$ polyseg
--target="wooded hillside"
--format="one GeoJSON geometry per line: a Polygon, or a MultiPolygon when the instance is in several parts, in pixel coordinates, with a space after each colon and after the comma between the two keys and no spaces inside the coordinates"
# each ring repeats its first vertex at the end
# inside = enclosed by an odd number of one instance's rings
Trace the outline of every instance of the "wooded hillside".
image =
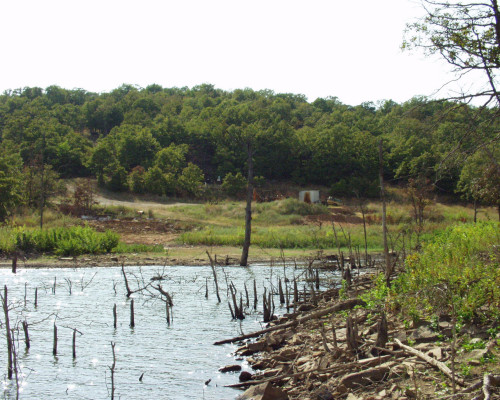
{"type": "Polygon", "coordinates": [[[378,172],[378,142],[383,138],[386,179],[396,183],[420,185],[435,184],[438,192],[462,195],[494,205],[498,204],[498,177],[497,168],[500,152],[496,140],[500,122],[494,118],[494,110],[456,103],[415,98],[403,104],[387,101],[350,106],[333,97],[307,102],[305,96],[243,89],[226,92],[208,84],[187,88],[166,88],[153,84],[143,89],[126,84],[108,93],[91,93],[81,89],[68,90],[55,86],[45,88],[25,88],[4,93],[0,98],[0,199],[3,205],[14,204],[21,198],[36,203],[35,194],[21,194],[19,184],[32,182],[40,172],[62,178],[96,176],[99,184],[115,191],[195,196],[199,194],[201,182],[215,182],[218,177],[233,179],[239,173],[245,176],[248,142],[254,150],[254,175],[266,180],[291,181],[300,184],[318,184],[331,187],[333,196],[352,196],[354,191],[361,196],[377,196],[378,172]]]}

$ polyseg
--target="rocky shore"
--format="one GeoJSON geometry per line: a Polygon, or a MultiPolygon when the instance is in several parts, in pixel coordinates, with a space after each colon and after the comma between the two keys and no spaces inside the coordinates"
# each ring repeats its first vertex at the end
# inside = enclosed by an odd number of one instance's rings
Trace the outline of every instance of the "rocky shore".
{"type": "MultiPolygon", "coordinates": [[[[247,373],[241,373],[240,382],[231,386],[247,390],[238,398],[242,400],[279,400],[283,399],[320,400],[346,399],[350,400],[413,399],[500,399],[500,380],[498,327],[489,324],[462,326],[454,337],[450,320],[447,316],[442,316],[439,321],[425,321],[412,325],[400,320],[397,314],[388,310],[375,310],[359,299],[359,295],[371,287],[371,276],[364,276],[354,282],[348,291],[333,289],[326,292],[311,302],[298,305],[297,312],[282,317],[260,333],[245,335],[246,342],[235,352],[239,356],[248,356],[247,360],[256,372],[252,377],[247,373]],[[252,336],[257,336],[256,340],[247,340],[252,336]]],[[[219,342],[238,341],[244,338],[233,338],[219,342]]]]}

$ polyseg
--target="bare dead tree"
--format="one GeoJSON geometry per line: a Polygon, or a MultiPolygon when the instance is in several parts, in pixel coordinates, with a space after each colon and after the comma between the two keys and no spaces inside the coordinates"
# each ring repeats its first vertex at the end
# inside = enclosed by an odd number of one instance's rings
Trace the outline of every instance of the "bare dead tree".
{"type": "Polygon", "coordinates": [[[5,318],[5,324],[7,343],[7,350],[8,354],[7,361],[7,378],[11,381],[13,374],[13,343],[11,334],[9,314],[8,295],[8,290],[6,285],[4,285],[4,292],[3,297],[0,292],[0,295],[5,318]]]}
{"type": "Polygon", "coordinates": [[[111,374],[111,400],[114,400],[115,390],[115,386],[114,377],[116,364],[115,347],[115,343],[113,342],[111,342],[112,353],[113,361],[111,367],[109,367],[111,374]]]}
{"type": "Polygon", "coordinates": [[[219,293],[219,290],[217,276],[215,269],[215,266],[214,261],[209,252],[207,250],[206,252],[209,259],[213,274],[216,290],[216,294],[219,304],[221,301],[219,293]]]}
{"type": "Polygon", "coordinates": [[[253,197],[253,149],[250,140],[247,144],[247,158],[248,170],[247,191],[246,198],[245,221],[245,236],[240,264],[240,266],[248,266],[248,258],[249,250],[251,242],[251,230],[252,210],[251,206],[253,197]]]}
{"type": "Polygon", "coordinates": [[[384,179],[383,174],[384,174],[383,165],[383,143],[381,138],[379,145],[379,168],[380,190],[380,195],[382,202],[382,222],[383,238],[384,248],[385,270],[385,275],[386,283],[389,287],[390,283],[390,278],[392,274],[392,268],[393,266],[389,258],[389,254],[387,238],[387,233],[386,210],[386,204],[384,183],[384,179]]]}

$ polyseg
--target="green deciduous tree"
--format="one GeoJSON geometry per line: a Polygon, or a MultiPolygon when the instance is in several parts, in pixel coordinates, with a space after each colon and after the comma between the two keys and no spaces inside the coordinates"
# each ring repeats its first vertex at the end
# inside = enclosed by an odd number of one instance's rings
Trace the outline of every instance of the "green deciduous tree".
{"type": "Polygon", "coordinates": [[[167,184],[166,179],[163,173],[160,168],[154,166],[148,170],[145,176],[145,186],[146,190],[150,193],[156,194],[162,196],[165,192],[165,188],[167,184]]]}
{"type": "Polygon", "coordinates": [[[225,193],[231,196],[237,196],[242,194],[247,184],[247,180],[239,171],[235,174],[229,172],[223,179],[222,187],[225,193]]]}
{"type": "Polygon", "coordinates": [[[145,169],[141,166],[136,166],[138,167],[133,168],[128,177],[128,181],[130,190],[135,193],[139,193],[140,194],[145,193],[146,189],[145,179],[146,173],[145,169]]]}
{"type": "Polygon", "coordinates": [[[156,153],[159,149],[159,144],[153,136],[148,128],[143,128],[137,125],[123,125],[113,129],[110,135],[110,139],[114,141],[117,151],[117,156],[122,166],[127,170],[139,165],[147,168],[152,165],[156,153]]]}
{"type": "Polygon", "coordinates": [[[471,72],[481,71],[483,80],[488,85],[470,93],[464,93],[459,99],[470,99],[476,97],[484,98],[486,104],[495,104],[498,108],[500,104],[500,94],[498,90],[498,84],[500,65],[500,12],[497,0],[486,0],[479,2],[473,0],[451,1],[421,0],[427,14],[422,20],[408,25],[408,33],[402,47],[422,48],[429,53],[437,53],[449,63],[461,77],[471,72]]]}
{"type": "Polygon", "coordinates": [[[7,216],[14,210],[14,208],[22,202],[22,160],[19,153],[14,151],[15,150],[0,145],[0,222],[4,221],[7,216]]]}
{"type": "Polygon", "coordinates": [[[177,174],[186,166],[186,157],[189,148],[187,144],[181,144],[179,145],[171,144],[167,147],[162,149],[156,153],[154,164],[161,169],[164,173],[168,173],[177,174]]]}
{"type": "Polygon", "coordinates": [[[188,193],[195,196],[199,196],[201,192],[204,176],[203,171],[196,165],[192,163],[188,163],[187,167],[183,169],[181,174],[178,179],[180,187],[188,193]]]}
{"type": "Polygon", "coordinates": [[[50,204],[51,199],[56,195],[64,193],[65,189],[63,183],[59,179],[59,174],[53,170],[52,166],[43,163],[43,157],[37,157],[24,167],[23,176],[23,193],[26,204],[33,208],[38,208],[40,213],[40,228],[43,228],[43,215],[45,207],[50,204]]]}
{"type": "Polygon", "coordinates": [[[108,139],[106,138],[98,141],[93,150],[87,162],[88,167],[95,175],[97,177],[98,183],[100,186],[104,185],[105,171],[109,163],[117,163],[117,159],[115,153],[116,152],[113,143],[108,139]]]}
{"type": "Polygon", "coordinates": [[[484,204],[497,207],[500,221],[500,170],[498,160],[500,157],[500,151],[496,147],[496,151],[488,148],[483,148],[470,157],[465,164],[462,169],[457,186],[457,191],[461,192],[467,199],[484,204]]]}

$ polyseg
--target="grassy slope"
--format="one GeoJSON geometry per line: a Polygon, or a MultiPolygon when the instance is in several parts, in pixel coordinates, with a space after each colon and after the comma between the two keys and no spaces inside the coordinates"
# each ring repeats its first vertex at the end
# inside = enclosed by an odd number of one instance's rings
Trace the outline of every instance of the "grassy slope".
{"type": "MultiPolygon", "coordinates": [[[[312,254],[318,250],[335,251],[338,244],[346,251],[350,240],[353,247],[364,251],[364,237],[359,208],[354,204],[328,210],[324,207],[318,206],[311,207],[288,199],[283,201],[254,204],[252,232],[253,236],[252,254],[258,259],[275,258],[280,256],[280,247],[284,247],[287,257],[302,257],[312,254]],[[336,221],[334,232],[331,221],[332,216],[336,221]]],[[[175,238],[165,243],[169,250],[169,257],[181,259],[202,259],[206,257],[205,250],[213,246],[218,246],[215,252],[235,258],[239,258],[244,229],[244,202],[224,201],[216,204],[190,203],[183,203],[148,197],[114,194],[102,192],[96,197],[103,212],[110,212],[119,217],[136,217],[138,209],[144,211],[146,215],[153,215],[155,219],[175,221],[186,230],[175,238]]],[[[390,245],[396,248],[401,247],[404,235],[406,248],[416,245],[417,238],[411,219],[411,206],[401,201],[401,193],[395,190],[393,197],[400,200],[388,203],[388,215],[390,239],[390,245]]],[[[437,203],[428,208],[426,214],[427,219],[420,237],[426,238],[454,223],[472,221],[474,210],[460,205],[437,203]]],[[[377,202],[370,202],[365,205],[368,223],[367,227],[368,251],[379,252],[382,248],[382,240],[380,224],[381,204],[377,202]]],[[[48,212],[45,221],[46,226],[68,226],[78,223],[78,220],[48,212]]],[[[12,219],[15,224],[36,227],[39,221],[36,216],[26,215],[12,219]]],[[[478,219],[489,220],[496,220],[496,210],[484,207],[479,214],[478,219]]]]}

